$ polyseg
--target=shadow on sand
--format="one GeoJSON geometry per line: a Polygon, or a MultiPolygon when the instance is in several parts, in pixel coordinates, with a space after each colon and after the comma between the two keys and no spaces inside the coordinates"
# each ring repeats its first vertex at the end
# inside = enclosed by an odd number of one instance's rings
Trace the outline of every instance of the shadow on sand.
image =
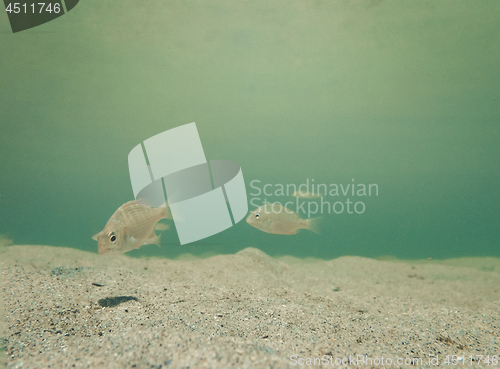
{"type": "Polygon", "coordinates": [[[131,296],[116,296],[114,297],[110,297],[98,300],[98,304],[102,307],[114,307],[120,304],[131,300],[138,301],[137,297],[131,296]]]}

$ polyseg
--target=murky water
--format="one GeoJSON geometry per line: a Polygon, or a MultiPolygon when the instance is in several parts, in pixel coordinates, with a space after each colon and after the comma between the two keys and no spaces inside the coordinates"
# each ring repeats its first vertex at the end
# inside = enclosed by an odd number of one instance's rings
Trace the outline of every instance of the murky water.
{"type": "MultiPolygon", "coordinates": [[[[195,121],[208,159],[229,159],[241,164],[251,209],[265,201],[296,202],[295,198],[281,194],[279,185],[321,184],[340,193],[324,196],[323,210],[309,216],[324,216],[322,236],[305,231],[291,237],[263,233],[243,221],[226,231],[194,243],[180,246],[175,229],[163,233],[161,249],[151,244],[128,254],[135,256],[155,255],[173,257],[186,253],[205,255],[235,252],[252,245],[271,255],[311,256],[328,259],[344,255],[375,257],[390,255],[400,258],[447,258],[461,256],[500,256],[499,239],[500,123],[498,62],[500,57],[497,1],[330,1],[147,1],[107,1],[85,0],[65,16],[35,28],[12,34],[6,15],[0,17],[0,113],[0,232],[18,244],[42,244],[69,247],[97,252],[97,243],[91,239],[120,205],[133,198],[126,157],[134,146],[157,133],[195,121]],[[377,185],[371,195],[358,195],[359,185],[377,185]]],[[[292,204],[303,218],[322,201],[304,205],[292,204]]]]}

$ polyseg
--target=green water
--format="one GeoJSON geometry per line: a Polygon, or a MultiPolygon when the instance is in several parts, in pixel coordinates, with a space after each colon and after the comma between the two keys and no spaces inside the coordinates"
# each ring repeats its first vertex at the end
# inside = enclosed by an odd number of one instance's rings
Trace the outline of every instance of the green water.
{"type": "MultiPolygon", "coordinates": [[[[19,244],[47,244],[97,252],[96,242],[91,239],[120,205],[133,198],[126,156],[135,145],[159,132],[195,121],[208,159],[231,159],[241,164],[250,202],[253,179],[262,184],[300,184],[313,179],[315,183],[336,184],[364,183],[378,185],[378,196],[324,198],[329,201],[363,201],[367,209],[361,214],[324,214],[323,235],[303,231],[293,237],[263,233],[243,221],[226,231],[189,245],[180,245],[175,231],[164,232],[161,249],[151,244],[128,254],[135,256],[176,256],[186,253],[204,255],[235,252],[252,245],[271,255],[313,256],[327,259],[345,255],[376,257],[389,255],[401,258],[447,258],[463,256],[500,256],[499,240],[500,174],[500,37],[498,1],[426,0],[368,1],[296,0],[166,1],[82,0],[69,14],[48,23],[13,35],[6,14],[0,16],[0,231],[19,244]]],[[[267,201],[283,201],[285,197],[268,196],[267,201]]]]}

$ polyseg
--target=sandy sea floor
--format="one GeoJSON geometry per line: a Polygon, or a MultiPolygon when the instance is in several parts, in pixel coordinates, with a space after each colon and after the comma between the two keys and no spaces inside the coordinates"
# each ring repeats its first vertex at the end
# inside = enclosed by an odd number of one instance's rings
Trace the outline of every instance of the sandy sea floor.
{"type": "Polygon", "coordinates": [[[177,368],[181,367],[218,368],[270,368],[301,367],[301,363],[319,364],[320,357],[330,367],[405,367],[396,363],[415,361],[413,367],[454,367],[445,361],[447,355],[465,356],[465,366],[470,366],[471,355],[476,360],[489,354],[490,364],[473,362],[473,367],[500,367],[492,364],[493,355],[500,355],[500,258],[471,258],[440,261],[384,261],[355,257],[344,257],[329,261],[295,259],[290,257],[272,258],[257,249],[249,248],[234,255],[222,255],[204,259],[186,258],[179,260],[155,259],[134,259],[123,255],[105,257],[72,249],[41,246],[9,246],[0,249],[3,275],[5,357],[7,368],[177,368]],[[369,362],[352,361],[360,354],[369,362]]]}

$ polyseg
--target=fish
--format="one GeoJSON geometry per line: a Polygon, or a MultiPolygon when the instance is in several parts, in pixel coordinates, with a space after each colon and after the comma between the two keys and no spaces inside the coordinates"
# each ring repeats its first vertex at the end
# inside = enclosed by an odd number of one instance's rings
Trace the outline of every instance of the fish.
{"type": "Polygon", "coordinates": [[[134,200],[126,203],[119,207],[107,222],[103,230],[92,237],[98,242],[98,253],[101,255],[123,253],[136,249],[147,244],[155,244],[159,245],[159,237],[155,234],[155,229],[160,230],[169,229],[167,224],[157,223],[162,219],[173,219],[167,203],[159,207],[154,208],[139,200],[134,200]]]}
{"type": "Polygon", "coordinates": [[[325,195],[322,194],[305,191],[302,191],[298,190],[300,191],[295,191],[291,196],[293,197],[309,199],[317,198],[325,196],[325,195]]]}
{"type": "Polygon", "coordinates": [[[268,203],[252,211],[246,219],[247,223],[256,228],[267,233],[286,235],[294,235],[301,229],[306,229],[318,234],[320,233],[319,228],[319,222],[320,218],[302,219],[294,212],[278,203],[268,203]]]}

